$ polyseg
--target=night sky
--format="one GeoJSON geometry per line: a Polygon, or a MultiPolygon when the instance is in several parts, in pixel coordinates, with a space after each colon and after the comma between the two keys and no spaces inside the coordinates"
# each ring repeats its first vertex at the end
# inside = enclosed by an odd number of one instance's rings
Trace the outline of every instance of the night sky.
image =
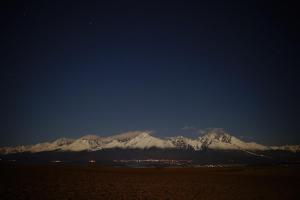
{"type": "Polygon", "coordinates": [[[64,137],[76,138],[88,134],[109,135],[132,130],[153,130],[155,135],[161,137],[175,135],[196,136],[201,128],[222,128],[238,137],[266,144],[300,144],[300,120],[299,43],[299,11],[296,5],[283,0],[281,3],[257,1],[199,1],[192,3],[171,1],[167,3],[116,1],[62,1],[8,1],[1,4],[1,69],[0,73],[1,93],[0,107],[1,113],[0,146],[34,143],[64,137]]]}

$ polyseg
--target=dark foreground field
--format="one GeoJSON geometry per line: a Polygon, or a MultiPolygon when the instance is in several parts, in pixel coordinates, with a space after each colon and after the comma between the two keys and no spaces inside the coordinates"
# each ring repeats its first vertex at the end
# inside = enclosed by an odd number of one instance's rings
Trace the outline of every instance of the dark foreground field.
{"type": "Polygon", "coordinates": [[[0,199],[36,199],[40,200],[53,199],[231,199],[300,199],[300,172],[298,167],[246,167],[224,168],[181,168],[143,169],[115,168],[104,168],[97,166],[77,166],[55,165],[16,165],[0,164],[1,181],[0,184],[0,199]]]}

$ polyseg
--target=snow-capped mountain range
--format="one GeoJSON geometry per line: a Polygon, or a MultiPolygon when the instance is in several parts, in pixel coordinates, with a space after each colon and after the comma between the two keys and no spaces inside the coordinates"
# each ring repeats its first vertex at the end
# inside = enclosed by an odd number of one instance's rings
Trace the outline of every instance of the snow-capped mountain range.
{"type": "Polygon", "coordinates": [[[33,153],[51,151],[73,151],[77,152],[82,151],[96,151],[106,149],[120,148],[121,149],[148,149],[153,147],[163,149],[191,149],[197,151],[206,149],[221,150],[231,150],[254,151],[279,150],[283,151],[298,152],[300,151],[300,145],[270,146],[260,144],[253,142],[246,142],[241,140],[222,131],[209,131],[206,133],[201,135],[197,138],[189,138],[181,136],[163,138],[154,137],[151,131],[134,131],[106,137],[94,135],[87,135],[78,139],[73,139],[61,138],[51,142],[40,143],[33,145],[10,147],[4,147],[0,148],[0,154],[7,154],[28,152],[33,153]]]}

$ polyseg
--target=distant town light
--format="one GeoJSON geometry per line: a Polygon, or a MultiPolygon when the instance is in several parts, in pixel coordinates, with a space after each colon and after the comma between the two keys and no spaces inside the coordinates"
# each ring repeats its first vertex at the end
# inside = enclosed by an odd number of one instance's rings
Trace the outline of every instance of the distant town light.
{"type": "Polygon", "coordinates": [[[63,161],[57,160],[55,160],[50,162],[54,163],[61,163],[63,161]]]}

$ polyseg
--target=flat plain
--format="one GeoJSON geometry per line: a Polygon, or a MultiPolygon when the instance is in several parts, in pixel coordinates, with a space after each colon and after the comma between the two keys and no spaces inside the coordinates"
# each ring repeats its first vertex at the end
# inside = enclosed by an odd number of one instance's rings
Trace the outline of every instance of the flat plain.
{"type": "Polygon", "coordinates": [[[38,165],[0,164],[0,165],[0,196],[2,200],[9,199],[35,199],[39,200],[56,199],[167,199],[174,199],[178,200],[191,199],[226,199],[230,200],[239,199],[300,199],[300,167],[270,167],[236,167],[214,168],[123,168],[103,167],[96,165],[88,165],[82,166],[57,164],[57,165],[38,165]]]}

